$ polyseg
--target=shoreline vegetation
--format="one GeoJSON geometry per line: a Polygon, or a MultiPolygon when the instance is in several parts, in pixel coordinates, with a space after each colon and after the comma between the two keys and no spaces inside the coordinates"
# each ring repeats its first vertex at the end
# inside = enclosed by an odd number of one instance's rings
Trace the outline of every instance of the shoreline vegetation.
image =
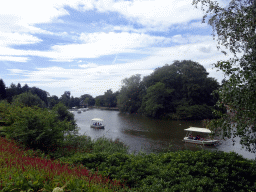
{"type": "Polygon", "coordinates": [[[119,139],[113,140],[105,138],[99,138],[93,141],[89,136],[83,135],[78,135],[78,128],[75,123],[73,114],[69,112],[63,104],[59,104],[51,110],[40,108],[33,106],[29,107],[17,102],[10,104],[2,100],[0,103],[0,115],[4,124],[2,129],[5,131],[0,133],[0,190],[8,192],[11,191],[42,191],[46,192],[67,191],[167,191],[256,191],[256,162],[252,160],[248,160],[233,152],[228,153],[216,151],[212,152],[204,150],[194,152],[186,150],[173,151],[172,147],[170,146],[161,152],[148,154],[141,152],[137,154],[128,154],[128,148],[119,139]]]}

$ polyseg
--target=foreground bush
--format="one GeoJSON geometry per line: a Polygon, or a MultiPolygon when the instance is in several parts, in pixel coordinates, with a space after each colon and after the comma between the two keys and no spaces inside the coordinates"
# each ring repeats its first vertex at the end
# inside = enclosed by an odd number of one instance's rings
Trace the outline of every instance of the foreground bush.
{"type": "Polygon", "coordinates": [[[55,146],[61,146],[64,139],[64,135],[68,133],[77,131],[77,128],[72,119],[72,117],[68,116],[69,119],[63,118],[63,115],[58,113],[58,108],[52,111],[36,107],[29,107],[22,105],[12,105],[6,102],[0,102],[0,116],[8,127],[3,128],[7,137],[18,141],[26,146],[34,149],[38,149],[42,150],[46,152],[50,151],[55,146]]]}
{"type": "Polygon", "coordinates": [[[121,187],[121,183],[116,181],[111,181],[111,180],[96,173],[93,174],[84,167],[82,166],[78,167],[70,166],[70,165],[47,159],[37,157],[29,156],[23,151],[21,151],[17,145],[13,141],[9,141],[4,138],[0,137],[0,190],[8,192],[11,191],[51,191],[57,187],[64,188],[64,191],[118,191],[125,189],[121,187]]]}
{"type": "Polygon", "coordinates": [[[243,157],[233,153],[202,151],[193,152],[191,151],[180,151],[174,152],[145,155],[147,154],[130,155],[122,153],[116,153],[110,154],[105,152],[86,154],[77,154],[65,160],[77,164],[81,163],[86,167],[94,171],[99,170],[99,173],[108,176],[112,179],[121,179],[122,182],[125,182],[135,190],[138,191],[256,191],[256,165],[254,161],[245,159],[243,157]]]}

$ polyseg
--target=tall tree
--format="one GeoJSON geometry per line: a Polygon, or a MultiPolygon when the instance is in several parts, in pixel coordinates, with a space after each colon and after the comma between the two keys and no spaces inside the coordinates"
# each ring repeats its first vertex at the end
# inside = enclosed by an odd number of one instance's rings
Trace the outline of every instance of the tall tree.
{"type": "Polygon", "coordinates": [[[156,117],[157,118],[161,116],[166,115],[166,112],[173,112],[169,107],[170,100],[169,99],[174,91],[174,89],[166,89],[166,88],[165,84],[161,82],[157,82],[156,84],[149,87],[146,92],[148,93],[143,97],[142,107],[141,110],[147,115],[152,117],[156,117]]]}
{"type": "Polygon", "coordinates": [[[88,106],[86,107],[90,106],[94,106],[95,104],[95,99],[89,94],[85,94],[80,96],[81,104],[88,106]]]}
{"type": "MultiPolygon", "coordinates": [[[[241,143],[248,151],[256,152],[256,129],[255,125],[256,119],[256,57],[256,35],[255,31],[256,27],[256,0],[232,0],[227,7],[220,7],[216,1],[206,0],[193,0],[193,4],[197,5],[200,3],[205,14],[203,18],[203,23],[208,18],[208,23],[212,26],[214,38],[217,36],[218,46],[219,49],[221,45],[226,47],[235,56],[227,61],[218,61],[214,66],[224,72],[227,77],[227,79],[219,90],[219,97],[218,106],[225,104],[234,112],[232,115],[228,114],[220,114],[223,118],[211,122],[208,126],[212,128],[212,129],[220,127],[224,131],[224,135],[230,138],[238,136],[242,137],[241,143]]],[[[227,52],[221,51],[225,54],[227,52]]]]}
{"type": "Polygon", "coordinates": [[[57,96],[56,95],[52,95],[54,96],[48,97],[48,107],[51,109],[57,104],[59,103],[59,100],[57,96]]]}
{"type": "Polygon", "coordinates": [[[118,96],[118,104],[119,110],[123,112],[127,112],[132,113],[137,112],[140,107],[142,102],[142,98],[140,94],[141,90],[142,92],[141,79],[140,74],[136,74],[138,75],[134,75],[129,78],[124,78],[126,79],[122,80],[122,87],[118,96]]]}
{"type": "Polygon", "coordinates": [[[36,95],[37,94],[32,94],[32,92],[27,92],[20,94],[13,97],[13,105],[18,105],[22,104],[28,107],[32,107],[37,106],[42,108],[46,107],[46,104],[40,99],[41,98],[36,95]]]}
{"type": "Polygon", "coordinates": [[[4,81],[1,79],[0,80],[0,100],[7,98],[6,97],[6,89],[4,81]]]}

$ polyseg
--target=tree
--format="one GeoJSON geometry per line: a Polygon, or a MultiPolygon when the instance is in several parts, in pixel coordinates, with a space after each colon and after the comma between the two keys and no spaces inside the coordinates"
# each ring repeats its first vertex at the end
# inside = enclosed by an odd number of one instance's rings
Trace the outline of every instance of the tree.
{"type": "Polygon", "coordinates": [[[117,99],[115,94],[113,93],[111,89],[107,90],[104,94],[105,106],[110,107],[116,107],[117,103],[117,99]]]}
{"type": "Polygon", "coordinates": [[[4,81],[1,79],[0,80],[0,100],[7,98],[6,97],[6,89],[4,81]]]}
{"type": "Polygon", "coordinates": [[[69,107],[70,99],[70,95],[66,90],[62,96],[61,94],[60,101],[67,107],[69,107]]]}
{"type": "Polygon", "coordinates": [[[85,95],[80,96],[81,104],[88,106],[86,107],[90,106],[94,106],[95,104],[95,100],[92,96],[88,94],[83,94],[85,95]]]}
{"type": "Polygon", "coordinates": [[[141,81],[141,75],[137,74],[138,75],[134,75],[129,78],[124,78],[126,79],[122,80],[122,84],[123,84],[117,99],[118,104],[118,108],[119,108],[121,112],[127,112],[132,113],[137,112],[141,105],[142,101],[142,97],[140,94],[141,90],[142,92],[142,87],[140,83],[141,81]]]}
{"type": "MultiPolygon", "coordinates": [[[[217,104],[220,107],[224,105],[228,106],[234,113],[230,114],[222,114],[220,119],[211,121],[208,126],[213,129],[220,127],[224,132],[224,136],[230,138],[238,136],[241,137],[241,143],[248,151],[256,152],[256,136],[255,132],[256,112],[256,86],[256,35],[255,31],[256,27],[256,1],[250,0],[232,0],[227,7],[223,8],[219,6],[217,2],[209,0],[193,0],[193,4],[197,6],[200,1],[202,8],[202,10],[206,12],[203,18],[203,23],[207,17],[208,19],[208,23],[212,26],[214,39],[217,35],[218,46],[219,50],[221,45],[226,47],[235,56],[227,61],[218,61],[215,65],[215,67],[224,72],[227,77],[227,79],[218,91],[219,95],[219,100],[217,104]]],[[[221,51],[225,54],[227,52],[221,51]]]]}
{"type": "Polygon", "coordinates": [[[104,107],[105,106],[104,97],[104,95],[100,95],[96,97],[95,98],[95,104],[97,107],[101,107],[99,106],[104,107]]]}
{"type": "Polygon", "coordinates": [[[36,87],[31,87],[33,88],[29,88],[29,91],[31,91],[31,93],[36,95],[43,101],[44,101],[45,104],[48,105],[48,99],[49,93],[41,89],[36,87]]]}
{"type": "Polygon", "coordinates": [[[152,117],[160,117],[167,116],[168,118],[179,119],[179,118],[186,119],[201,119],[205,117],[212,118],[212,114],[211,113],[212,107],[206,107],[203,105],[210,106],[214,106],[216,102],[215,97],[210,94],[220,86],[216,80],[216,79],[208,77],[208,73],[204,67],[198,63],[190,60],[184,60],[180,61],[176,60],[170,65],[167,64],[154,70],[154,72],[148,76],[144,77],[143,81],[141,82],[141,86],[144,86],[144,90],[147,90],[144,93],[142,105],[140,112],[144,113],[152,117]],[[206,112],[207,115],[198,115],[198,118],[194,115],[199,108],[206,112]]]}
{"type": "Polygon", "coordinates": [[[169,100],[167,99],[171,97],[169,96],[173,93],[174,89],[166,89],[165,84],[161,82],[159,82],[154,85],[150,86],[147,90],[147,94],[144,96],[142,104],[142,111],[147,115],[153,117],[158,117],[165,114],[167,111],[170,112],[169,106],[168,104],[169,100]]]}
{"type": "MultiPolygon", "coordinates": [[[[0,104],[0,115],[8,126],[4,127],[5,132],[7,137],[14,139],[20,142],[26,146],[35,149],[40,149],[45,152],[49,152],[57,146],[59,147],[63,144],[65,135],[69,133],[77,133],[78,129],[75,123],[73,114],[69,113],[63,104],[56,105],[53,111],[49,111],[49,110],[45,108],[31,107],[26,106],[12,105],[6,102],[2,101],[0,104]]],[[[27,94],[26,92],[22,94],[27,94]]]]}
{"type": "Polygon", "coordinates": [[[57,96],[56,95],[52,95],[54,96],[48,97],[48,107],[51,109],[57,104],[59,103],[59,100],[57,96]]]}
{"type": "Polygon", "coordinates": [[[21,104],[28,107],[32,107],[36,106],[42,108],[46,107],[45,103],[36,95],[31,93],[32,92],[26,92],[24,93],[23,93],[19,95],[14,96],[12,104],[15,105],[21,105],[21,104]]]}

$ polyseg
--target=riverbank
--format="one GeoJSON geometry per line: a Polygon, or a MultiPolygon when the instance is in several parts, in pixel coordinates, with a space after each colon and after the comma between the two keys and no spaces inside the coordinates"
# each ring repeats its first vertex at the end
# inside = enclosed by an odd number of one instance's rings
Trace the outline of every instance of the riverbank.
{"type": "Polygon", "coordinates": [[[115,107],[100,107],[94,106],[90,108],[99,109],[106,110],[119,111],[119,108],[115,107]]]}

